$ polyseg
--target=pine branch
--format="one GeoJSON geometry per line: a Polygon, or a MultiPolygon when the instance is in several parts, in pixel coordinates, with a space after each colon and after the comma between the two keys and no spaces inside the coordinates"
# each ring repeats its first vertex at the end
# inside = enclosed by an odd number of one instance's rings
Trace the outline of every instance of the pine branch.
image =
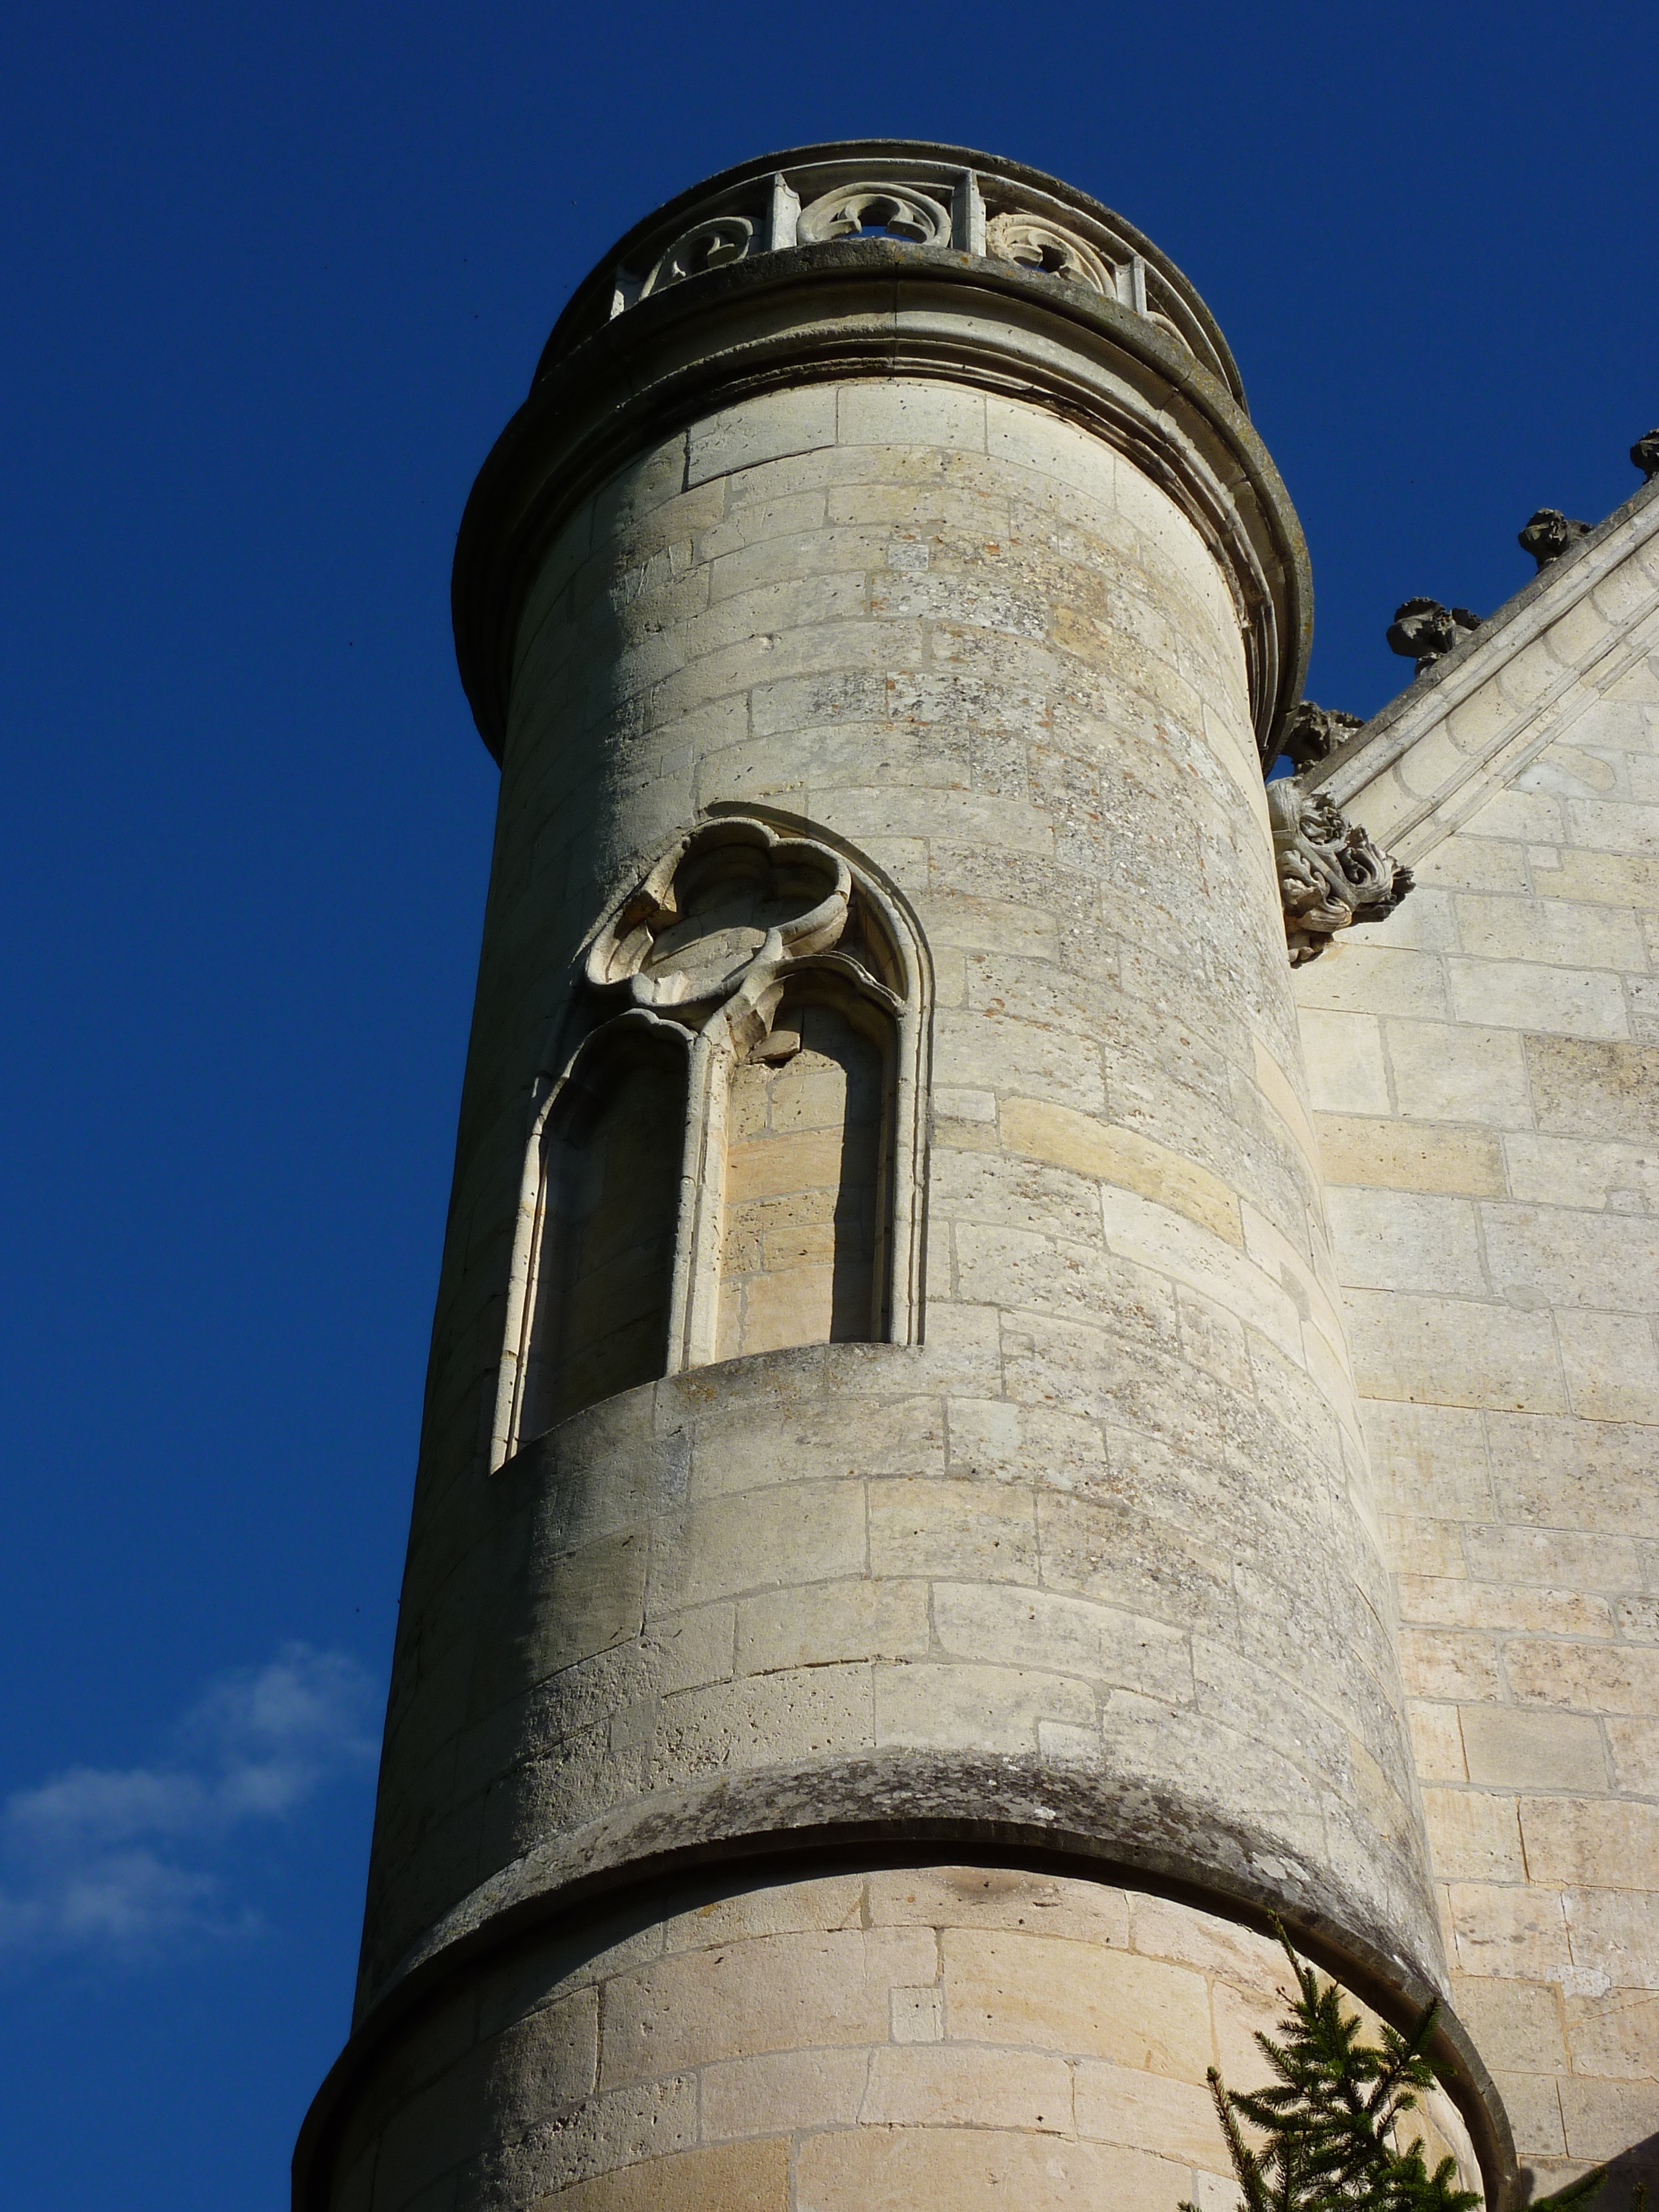
{"type": "Polygon", "coordinates": [[[1341,1990],[1299,1958],[1282,1926],[1273,1923],[1291,1966],[1297,1992],[1275,2037],[1258,2031],[1255,2039],[1273,2078],[1267,2087],[1249,2093],[1229,2091],[1215,2069],[1207,2076],[1241,2198],[1239,2212],[1475,2212],[1481,2198],[1459,2186],[1455,2160],[1447,2156],[1430,2172],[1419,2140],[1404,2151],[1396,2147],[1396,2130],[1435,2077],[1426,2054],[1437,2022],[1438,2005],[1430,2004],[1407,2038],[1386,2027],[1380,2045],[1364,2043],[1358,2015],[1344,2011],[1341,1990]],[[1253,2152],[1243,2138],[1241,2121],[1261,2132],[1261,2148],[1253,2152]]]}

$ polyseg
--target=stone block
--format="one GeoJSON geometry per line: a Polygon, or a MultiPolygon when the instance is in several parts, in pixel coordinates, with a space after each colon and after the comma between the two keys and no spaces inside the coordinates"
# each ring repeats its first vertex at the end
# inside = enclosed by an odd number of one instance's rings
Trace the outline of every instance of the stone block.
{"type": "Polygon", "coordinates": [[[1609,1889],[1569,1893],[1562,1901],[1571,1935],[1572,1964],[1585,1973],[1604,1977],[1605,1983],[1630,1990],[1659,1990],[1659,1899],[1650,1893],[1609,1889]]]}
{"type": "Polygon", "coordinates": [[[1651,911],[1659,907],[1659,855],[1619,854],[1569,846],[1562,848],[1558,856],[1559,872],[1551,873],[1551,894],[1574,901],[1599,902],[1651,911]]]}
{"type": "Polygon", "coordinates": [[[953,1657],[969,1659],[1000,1653],[1049,1673],[1077,1675],[1103,1686],[1128,1689],[1174,1703],[1189,1703],[1193,1694],[1191,1653],[1186,1636],[1160,1623],[1115,1607],[1041,1590],[939,1583],[933,1589],[933,1621],[939,1648],[953,1657]]]}
{"type": "Polygon", "coordinates": [[[1549,1643],[1540,1641],[1516,1642],[1505,1652],[1505,1669],[1514,1696],[1522,1702],[1600,1715],[1628,1714],[1648,1717],[1659,1713],[1659,1647],[1549,1643]]]}
{"type": "Polygon", "coordinates": [[[1638,805],[1626,801],[1576,799],[1566,802],[1566,836],[1573,844],[1609,853],[1645,857],[1659,855],[1659,805],[1638,805]]]}
{"type": "Polygon", "coordinates": [[[1593,1211],[1604,1209],[1616,1194],[1628,1200],[1632,1212],[1659,1205],[1659,1161],[1654,1147],[1516,1133],[1504,1137],[1503,1147],[1509,1180],[1509,1195],[1520,1201],[1593,1211]]]}
{"type": "MultiPolygon", "coordinates": [[[[1480,1413],[1461,1407],[1372,1401],[1364,1406],[1363,1413],[1372,1469],[1384,1509],[1400,1514],[1427,1514],[1443,1519],[1486,1522],[1492,1519],[1492,1491],[1483,1422],[1480,1413]]],[[[1425,1574],[1438,1571],[1423,1565],[1416,1571],[1425,1574]]]]}
{"type": "Polygon", "coordinates": [[[943,1999],[940,1989],[931,1986],[893,1990],[890,2000],[891,2034],[893,2043],[903,2045],[939,2043],[943,2039],[943,1999]]]}
{"type": "Polygon", "coordinates": [[[1659,1046],[1558,1036],[1530,1036],[1525,1041],[1527,1067],[1540,1130],[1549,1134],[1607,1139],[1648,1145],[1659,1139],[1659,1046]]]}
{"type": "Polygon", "coordinates": [[[1034,1498],[1030,1487],[967,1479],[933,1480],[914,1478],[871,1481],[868,1508],[872,1572],[881,1577],[934,1576],[947,1579],[1034,1583],[1037,1579],[1037,1539],[1034,1498]]]}
{"type": "Polygon", "coordinates": [[[1401,1574],[1396,1583],[1401,1619],[1414,1625],[1470,1628],[1491,1632],[1573,1637],[1611,1637],[1613,1632],[1613,1614],[1606,1599],[1565,1589],[1514,1588],[1467,1576],[1453,1577],[1401,1574]]]}
{"type": "Polygon", "coordinates": [[[1497,1646],[1490,1638],[1448,1632],[1402,1628],[1399,1638],[1401,1674],[1409,1696],[1425,1699],[1460,1702],[1495,1701],[1501,1694],[1497,1646]]]}
{"type": "Polygon", "coordinates": [[[757,396],[702,421],[690,433],[685,476],[687,489],[766,463],[835,445],[836,435],[837,393],[831,385],[810,385],[757,396]]]}
{"type": "Polygon", "coordinates": [[[1616,1788],[1627,1794],[1659,1798],[1659,1719],[1610,1718],[1606,1723],[1606,1732],[1612,1756],[1616,1788]]]}
{"type": "Polygon", "coordinates": [[[1111,2142],[1200,2167],[1214,2167],[1225,2153],[1218,2150],[1219,2132],[1215,2109],[1207,2091],[1198,2085],[1096,2060],[1082,2060],[1076,2067],[1075,2106],[1077,2135],[1081,2138],[1111,2142]]]}
{"type": "Polygon", "coordinates": [[[1549,1316],[1473,1302],[1403,1292],[1356,1290],[1344,1298],[1356,1376],[1363,1397],[1563,1413],[1568,1405],[1549,1316]]]}
{"type": "Polygon", "coordinates": [[[1498,1705],[1468,1705],[1461,1711],[1461,1730],[1469,1779],[1476,1784],[1520,1790],[1577,1788],[1595,1790],[1607,1787],[1606,1763],[1598,1722],[1588,1717],[1498,1705]]]}
{"type": "Polygon", "coordinates": [[[1323,958],[1297,971],[1297,1002],[1305,1009],[1344,1010],[1401,1018],[1443,1020],[1449,1015],[1443,964],[1438,956],[1384,946],[1346,942],[1340,937],[1323,958]]]}
{"type": "Polygon", "coordinates": [[[720,1771],[768,1765],[830,1753],[843,1757],[866,1751],[873,1740],[871,1677],[868,1665],[821,1666],[720,1683],[665,1698],[651,1717],[648,1781],[655,1788],[720,1771]]]}
{"type": "Polygon", "coordinates": [[[867,2086],[859,2115],[862,2124],[875,2126],[975,2126],[1061,2135],[1073,2133],[1071,2071],[1064,2057],[1024,2050],[981,2050],[954,2043],[890,2045],[871,2053],[867,2086]]]}
{"type": "Polygon", "coordinates": [[[1096,1702],[1093,1687],[1075,1679],[1030,1671],[1016,1665],[936,1664],[930,1662],[877,1666],[874,1675],[876,1742],[879,1745],[1015,1753],[1037,1749],[1039,1722],[1054,1719],[1078,1728],[1095,1724],[1096,1702]]]}
{"type": "Polygon", "coordinates": [[[1456,1966],[1462,1974],[1533,1981],[1559,1980],[1574,1961],[1561,1899],[1556,1893],[1533,1887],[1455,1881],[1448,1887],[1456,1966]]]}
{"type": "Polygon", "coordinates": [[[1041,1932],[1092,1944],[1126,1948],[1129,1942],[1129,1902],[1123,1891],[1111,1885],[1011,1869],[939,1866],[872,1873],[866,1889],[870,1925],[986,1928],[1041,1932]]]}
{"type": "Polygon", "coordinates": [[[769,2141],[718,2143],[655,2156],[538,2197],[530,2212],[788,2212],[790,2147],[786,2138],[769,2141]]]}
{"type": "Polygon", "coordinates": [[[1651,2163],[1651,2140],[1659,2130],[1659,2093],[1654,2083],[1591,2080],[1574,2076],[1562,2078],[1558,2084],[1568,2154],[1576,2160],[1601,2163],[1632,2149],[1646,2150],[1651,2163]]]}
{"type": "Polygon", "coordinates": [[[1604,903],[1577,903],[1559,896],[1528,899],[1466,894],[1456,898],[1455,909],[1462,951],[1484,960],[1544,963],[1573,969],[1645,971],[1647,964],[1642,932],[1636,912],[1604,903]]]}
{"type": "Polygon", "coordinates": [[[1516,1800],[1477,1790],[1428,1788],[1422,1794],[1436,1875],[1443,1880],[1473,1882],[1522,1881],[1528,1877],[1530,1863],[1523,1855],[1516,1800]]]}
{"type": "MultiPolygon", "coordinates": [[[[862,1875],[819,1875],[797,1880],[755,1878],[751,1886],[721,1893],[662,1921],[660,1953],[709,1949],[753,1939],[789,1935],[838,1932],[862,1926],[866,1883],[862,1875]]],[[[658,1953],[617,1958],[610,1971],[629,1969],[658,1953]]]]}
{"type": "Polygon", "coordinates": [[[701,2072],[701,2131],[705,2141],[791,2134],[798,2130],[852,2125],[857,2119],[869,2064],[868,2050],[858,2047],[795,2050],[750,2056],[705,2066],[701,2072]]]}
{"type": "Polygon", "coordinates": [[[1136,1131],[1113,1127],[1066,1107],[1036,1099],[1005,1097],[1000,1111],[1003,1146],[1023,1154],[1133,1192],[1172,1209],[1237,1247],[1243,1243],[1237,1196],[1221,1180],[1169,1147],[1136,1131]]]}
{"type": "Polygon", "coordinates": [[[1622,991],[1617,976],[1602,970],[1549,966],[1537,962],[1455,959],[1445,962],[1452,1016],[1457,1021],[1590,1040],[1623,1039],[1630,1033],[1622,991]]]}
{"type": "Polygon", "coordinates": [[[814,1481],[709,1499],[670,1519],[655,1547],[647,1593],[647,1619],[653,1623],[674,1610],[750,1590],[793,1583],[800,1578],[803,1561],[811,1560],[813,1580],[864,1573],[866,1562],[864,1486],[856,1481],[814,1481]]]}
{"type": "Polygon", "coordinates": [[[1523,2160],[1565,2155],[1565,2142],[1556,2077],[1503,2073],[1495,2077],[1510,2119],[1517,2154],[1523,2160]]]}
{"type": "Polygon", "coordinates": [[[1562,810],[1559,802],[1547,795],[1531,793],[1510,786],[1498,789],[1474,814],[1461,833],[1462,836],[1516,839],[1522,843],[1561,842],[1564,836],[1562,810]]]}
{"type": "Polygon", "coordinates": [[[1529,888],[1525,843],[1503,841],[1480,834],[1480,815],[1463,831],[1433,848],[1413,870],[1419,881],[1454,890],[1526,893],[1529,888]]]}
{"type": "Polygon", "coordinates": [[[960,2212],[1091,2212],[1107,2203],[1114,2212],[1167,2212],[1189,2179],[1184,2168],[1148,2154],[1097,2143],[1056,2142],[1048,2136],[981,2129],[860,2130],[811,2136],[799,2148],[796,2172],[796,2212],[913,2212],[919,2204],[947,2204],[960,2212]]]}
{"type": "Polygon", "coordinates": [[[1621,1989],[1597,1996],[1568,1994],[1563,2000],[1566,2038],[1574,2075],[1643,2082],[1650,2094],[1659,2080],[1659,1992],[1634,1992],[1621,1989]]]}
{"type": "Polygon", "coordinates": [[[839,386],[836,437],[840,444],[915,445],[981,452],[986,450],[986,399],[974,391],[943,384],[924,384],[908,378],[891,380],[848,383],[839,386]]]}
{"type": "Polygon", "coordinates": [[[1644,1316],[1563,1311],[1557,1316],[1564,1370],[1573,1412],[1585,1420],[1637,1422],[1659,1425],[1659,1346],[1652,1318],[1644,1316]]]}
{"type": "Polygon", "coordinates": [[[1133,2069],[1200,2081],[1212,2050],[1207,1990],[1202,1976],[1176,1966],[1055,1937],[948,1929],[942,1936],[947,2039],[1087,2053],[1133,2069]]]}
{"type": "Polygon", "coordinates": [[[857,1929],[781,1936],[670,1956],[616,1978],[605,1988],[599,2078],[607,2086],[659,2078],[678,2069],[767,2051],[887,2042],[890,1986],[931,1977],[934,1966],[933,1938],[921,1931],[857,1929]]]}
{"type": "Polygon", "coordinates": [[[1407,1717],[1415,1768],[1420,1782],[1462,1782],[1469,1778],[1458,1723],[1458,1708],[1454,1705],[1429,1704],[1413,1700],[1407,1706],[1407,1717]]]}
{"type": "Polygon", "coordinates": [[[1536,1881],[1561,1887],[1659,1890],[1659,1807],[1615,1801],[1536,1796],[1523,1800],[1521,1813],[1529,1878],[1536,1881]]]}
{"type": "Polygon", "coordinates": [[[1583,1213],[1561,1206],[1523,1206],[1490,1201],[1481,1205],[1481,1219],[1487,1262],[1494,1288],[1501,1294],[1512,1287],[1542,1296],[1557,1307],[1596,1307],[1607,1313],[1630,1304],[1659,1278],[1659,1220],[1613,1213],[1583,1213]]]}
{"type": "Polygon", "coordinates": [[[1425,1291],[1453,1297],[1485,1297],[1487,1288],[1474,1205],[1468,1200],[1403,1189],[1335,1188],[1328,1192],[1328,1205],[1338,1265],[1345,1284],[1356,1289],[1425,1291]]]}
{"type": "Polygon", "coordinates": [[[1520,1981],[1503,1981],[1457,1975],[1452,1980],[1452,2002],[1488,2066],[1504,2072],[1552,2075],[1569,2070],[1560,1994],[1554,1986],[1520,1981]]]}
{"type": "Polygon", "coordinates": [[[1531,1127],[1532,1112],[1522,1038],[1516,1033],[1482,1024],[1462,1022],[1454,1024],[1413,1021],[1389,1021],[1385,1029],[1387,1053],[1401,1115],[1408,1121],[1455,1121],[1480,1124],[1486,1131],[1531,1127]]]}
{"type": "Polygon", "coordinates": [[[893,1659],[925,1656],[929,1648],[928,1595],[927,1583],[866,1580],[819,1583],[746,1599],[737,1608],[735,1668],[739,1674],[864,1659],[893,1659]]]}
{"type": "Polygon", "coordinates": [[[1475,1197],[1508,1195],[1502,1146],[1497,1135],[1485,1131],[1436,1128],[1424,1123],[1322,1114],[1317,1121],[1319,1154],[1328,1184],[1367,1186],[1376,1188],[1475,1197]]]}
{"type": "MultiPolygon", "coordinates": [[[[1563,1556],[1574,1563],[1547,1577],[1595,1589],[1631,1589],[1640,1586],[1644,1576],[1631,1545],[1611,1539],[1644,1535],[1651,1527],[1655,1496],[1650,1432],[1642,1425],[1494,1414],[1487,1421],[1495,1492],[1500,1516],[1509,1521],[1569,1530],[1597,1532],[1600,1542],[1580,1546],[1570,1542],[1563,1556]]],[[[1544,1538],[1526,1538],[1536,1548],[1544,1538]]]]}
{"type": "Polygon", "coordinates": [[[1300,1023],[1312,1103],[1316,1109],[1331,1113],[1385,1116],[1393,1111],[1379,1021],[1371,1013],[1334,1012],[1304,1005],[1300,1023]]]}

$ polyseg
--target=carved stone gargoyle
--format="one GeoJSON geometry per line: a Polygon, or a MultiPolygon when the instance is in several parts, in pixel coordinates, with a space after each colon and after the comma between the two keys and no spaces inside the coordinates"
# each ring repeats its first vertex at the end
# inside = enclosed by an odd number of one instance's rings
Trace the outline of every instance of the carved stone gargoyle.
{"type": "Polygon", "coordinates": [[[1431,598],[1411,598],[1396,609],[1395,618],[1387,633],[1387,641],[1394,653],[1415,659],[1417,674],[1420,676],[1479,627],[1481,618],[1463,608],[1449,609],[1431,598]]]}
{"type": "Polygon", "coordinates": [[[1642,471],[1645,479],[1650,480],[1659,473],[1659,428],[1656,428],[1638,439],[1630,449],[1630,458],[1633,465],[1642,471]]]}
{"type": "Polygon", "coordinates": [[[1382,921],[1399,905],[1414,884],[1411,871],[1379,849],[1362,827],[1350,823],[1328,798],[1304,789],[1296,777],[1286,777],[1268,784],[1267,795],[1291,964],[1297,967],[1320,957],[1336,933],[1354,924],[1382,921]]]}
{"type": "Polygon", "coordinates": [[[1534,557],[1539,573],[1569,550],[1571,544],[1588,533],[1591,526],[1584,521],[1570,520],[1559,510],[1545,508],[1535,512],[1517,536],[1517,544],[1534,557]]]}
{"type": "Polygon", "coordinates": [[[1298,775],[1325,760],[1364,724],[1361,718],[1340,710],[1327,709],[1310,701],[1304,700],[1293,709],[1281,735],[1279,751],[1290,757],[1298,775]]]}

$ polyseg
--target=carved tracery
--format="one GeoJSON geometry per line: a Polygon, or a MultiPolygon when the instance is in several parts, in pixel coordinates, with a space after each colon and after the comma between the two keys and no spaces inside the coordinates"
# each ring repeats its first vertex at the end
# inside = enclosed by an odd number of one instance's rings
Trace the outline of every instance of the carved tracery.
{"type": "Polygon", "coordinates": [[[876,231],[914,243],[930,246],[950,245],[952,233],[951,214],[937,198],[918,189],[878,183],[860,183],[836,188],[802,209],[797,234],[799,244],[817,243],[876,231]]]}
{"type": "Polygon", "coordinates": [[[986,251],[991,256],[1085,285],[1103,296],[1116,297],[1115,279],[1097,253],[1076,234],[1042,217],[1021,213],[1006,213],[990,219],[986,227],[986,251]]]}
{"type": "Polygon", "coordinates": [[[602,921],[587,948],[560,1070],[544,1087],[526,1161],[495,1429],[493,1464],[576,1407],[644,1379],[738,1353],[842,1337],[910,1341],[919,1329],[921,1252],[917,1212],[926,965],[919,932],[870,874],[825,842],[746,817],[726,817],[684,833],[602,921]],[[672,1161],[638,1159],[637,1182],[657,1193],[658,1215],[617,1179],[651,1129],[672,1161]],[[617,1226],[607,1235],[590,1227],[599,1206],[613,1208],[617,1226]],[[672,1221],[661,1218],[662,1193],[672,1186],[672,1221]]]}

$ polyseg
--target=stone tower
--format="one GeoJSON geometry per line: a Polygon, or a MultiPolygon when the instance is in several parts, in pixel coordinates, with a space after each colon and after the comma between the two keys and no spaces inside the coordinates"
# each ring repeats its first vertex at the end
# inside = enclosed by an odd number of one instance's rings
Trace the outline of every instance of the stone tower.
{"type": "MultiPolygon", "coordinates": [[[[1298,694],[1310,623],[1304,541],[1218,329],[1182,274],[1123,220],[1054,179],[955,149],[889,142],[809,148],[724,173],[640,223],[576,292],[469,501],[456,558],[453,614],[465,684],[503,781],[380,1792],[355,2029],[301,2135],[295,2203],[309,2212],[980,2208],[1171,2212],[1183,2195],[1231,2203],[1205,2069],[1244,2079],[1283,1978],[1270,1911],[1365,2004],[1403,2021],[1445,1980],[1384,1571],[1311,1127],[1262,771],[1298,694]]],[[[1433,2127],[1496,2195],[1509,2185],[1508,2127],[1483,2066],[1449,2010],[1433,2127]]]]}

